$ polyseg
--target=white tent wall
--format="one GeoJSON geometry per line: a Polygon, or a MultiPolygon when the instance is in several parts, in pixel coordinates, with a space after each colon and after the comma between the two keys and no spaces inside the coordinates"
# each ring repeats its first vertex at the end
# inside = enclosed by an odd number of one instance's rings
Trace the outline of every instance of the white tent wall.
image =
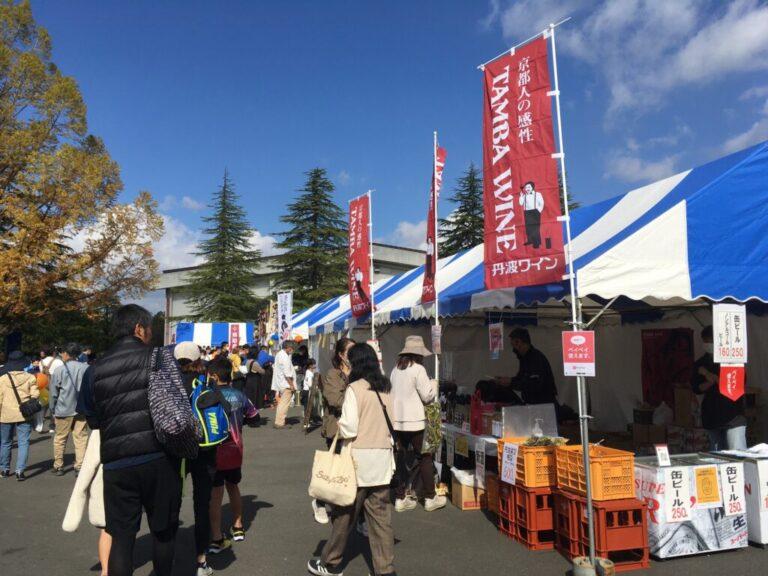
{"type": "MultiPolygon", "coordinates": [[[[642,402],[642,346],[641,335],[643,330],[667,328],[690,328],[694,333],[695,359],[703,353],[699,333],[702,327],[711,322],[711,308],[667,311],[664,318],[659,321],[622,325],[618,314],[603,315],[596,328],[597,377],[587,379],[594,429],[605,431],[625,431],[633,418],[633,409],[642,402]]],[[[452,380],[471,391],[478,380],[494,376],[513,376],[518,371],[518,362],[506,339],[499,360],[490,360],[487,328],[484,317],[444,318],[441,365],[443,379],[452,380]]],[[[576,380],[563,376],[561,341],[564,317],[545,317],[542,313],[536,326],[527,326],[533,342],[550,360],[561,402],[577,409],[576,380]]],[[[768,349],[768,317],[748,316],[750,358],[747,367],[747,386],[763,389],[761,396],[768,397],[768,357],[760,352],[768,349]]],[[[427,323],[381,325],[377,330],[382,351],[385,373],[390,373],[407,335],[420,335],[431,349],[430,327],[427,323]]],[[[329,366],[336,335],[319,335],[319,367],[324,372],[329,366]]],[[[350,336],[359,341],[369,339],[369,331],[362,327],[351,331],[350,336]]],[[[431,358],[424,363],[432,376],[434,364],[431,358]]],[[[759,401],[765,407],[766,397],[759,401]]]]}

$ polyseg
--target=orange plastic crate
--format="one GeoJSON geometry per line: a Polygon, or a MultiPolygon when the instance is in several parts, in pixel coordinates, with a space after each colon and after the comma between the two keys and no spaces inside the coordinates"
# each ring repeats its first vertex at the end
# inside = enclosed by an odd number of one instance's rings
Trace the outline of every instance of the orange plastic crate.
{"type": "MultiPolygon", "coordinates": [[[[634,474],[634,453],[596,445],[589,445],[592,490],[592,499],[599,501],[621,499],[635,497],[634,474]]],[[[560,446],[555,449],[557,481],[558,488],[586,496],[586,483],[584,471],[582,446],[578,445],[571,446],[560,446]]]]}
{"type": "Polygon", "coordinates": [[[511,520],[514,524],[515,518],[515,490],[514,486],[501,482],[498,485],[498,516],[511,520]]]}
{"type": "Polygon", "coordinates": [[[499,469],[503,462],[503,448],[505,443],[514,443],[519,444],[516,478],[516,484],[531,488],[548,487],[556,485],[556,471],[554,446],[524,446],[525,438],[507,438],[497,440],[499,469]]]}

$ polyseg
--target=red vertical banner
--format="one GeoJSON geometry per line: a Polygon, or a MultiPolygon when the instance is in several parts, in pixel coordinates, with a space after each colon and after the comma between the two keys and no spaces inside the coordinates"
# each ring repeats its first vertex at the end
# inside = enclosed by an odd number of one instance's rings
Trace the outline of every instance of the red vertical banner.
{"type": "Polygon", "coordinates": [[[354,317],[359,317],[371,312],[370,271],[370,238],[369,234],[370,216],[370,196],[367,194],[351,200],[349,206],[349,238],[348,261],[348,277],[351,309],[354,317]]]}
{"type": "Polygon", "coordinates": [[[562,224],[556,219],[561,215],[558,175],[552,115],[547,41],[543,36],[484,66],[483,164],[484,168],[484,247],[485,285],[488,290],[561,281],[565,270],[562,224]]]}
{"type": "Polygon", "coordinates": [[[434,302],[436,297],[435,284],[435,277],[437,270],[437,257],[438,253],[436,229],[437,202],[442,184],[442,175],[447,153],[444,148],[437,147],[434,161],[432,182],[430,190],[430,198],[427,225],[426,252],[426,258],[422,294],[422,304],[434,302]]]}

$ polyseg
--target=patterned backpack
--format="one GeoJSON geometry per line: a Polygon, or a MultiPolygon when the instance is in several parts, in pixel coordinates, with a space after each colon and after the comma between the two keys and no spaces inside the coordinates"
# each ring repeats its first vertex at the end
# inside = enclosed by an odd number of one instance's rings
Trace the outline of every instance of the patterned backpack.
{"type": "Polygon", "coordinates": [[[149,410],[156,436],[167,452],[174,456],[182,458],[196,458],[198,451],[198,440],[202,435],[199,422],[193,413],[183,385],[181,374],[177,364],[169,348],[155,348],[152,353],[148,390],[149,410]]]}

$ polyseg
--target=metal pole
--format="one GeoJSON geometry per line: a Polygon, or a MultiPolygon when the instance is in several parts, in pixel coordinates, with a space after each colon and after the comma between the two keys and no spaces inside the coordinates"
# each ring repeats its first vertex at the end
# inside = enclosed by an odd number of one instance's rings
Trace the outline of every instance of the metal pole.
{"type": "MultiPolygon", "coordinates": [[[[482,64],[478,65],[477,68],[482,70],[486,65],[503,56],[509,53],[513,54],[516,49],[526,44],[539,37],[542,33],[541,31],[527,39],[507,49],[503,52],[487,61],[482,64]]],[[[560,26],[571,19],[571,17],[568,17],[555,24],[550,24],[550,31],[554,27],[560,26]]]]}
{"type": "Polygon", "coordinates": [[[374,284],[374,261],[373,250],[372,227],[372,190],[368,190],[367,194],[369,207],[368,229],[369,239],[369,259],[370,265],[369,286],[371,310],[370,314],[371,330],[371,338],[374,342],[376,339],[375,322],[375,307],[374,284]]]}
{"type": "MultiPolygon", "coordinates": [[[[433,257],[435,272],[433,283],[435,293],[434,306],[435,327],[440,327],[439,308],[438,267],[439,253],[438,247],[439,245],[438,216],[438,211],[437,166],[437,131],[433,131],[433,168],[432,191],[432,197],[429,201],[434,202],[433,209],[434,228],[433,251],[433,257]]],[[[439,355],[433,349],[434,355],[434,377],[439,383],[439,355]]]]}
{"type": "MultiPolygon", "coordinates": [[[[549,29],[552,50],[553,62],[554,89],[551,94],[555,96],[558,132],[558,155],[560,163],[563,193],[564,213],[567,242],[566,255],[571,296],[572,329],[577,330],[582,326],[582,317],[580,307],[577,311],[577,304],[578,296],[575,281],[575,272],[573,264],[572,245],[565,164],[559,84],[556,49],[555,32],[556,24],[550,24],[549,29]]],[[[580,427],[585,475],[590,563],[595,566],[594,527],[591,487],[591,477],[589,459],[589,440],[588,424],[589,420],[585,377],[579,376],[577,380],[577,386],[579,401],[579,411],[580,427]]]]}

